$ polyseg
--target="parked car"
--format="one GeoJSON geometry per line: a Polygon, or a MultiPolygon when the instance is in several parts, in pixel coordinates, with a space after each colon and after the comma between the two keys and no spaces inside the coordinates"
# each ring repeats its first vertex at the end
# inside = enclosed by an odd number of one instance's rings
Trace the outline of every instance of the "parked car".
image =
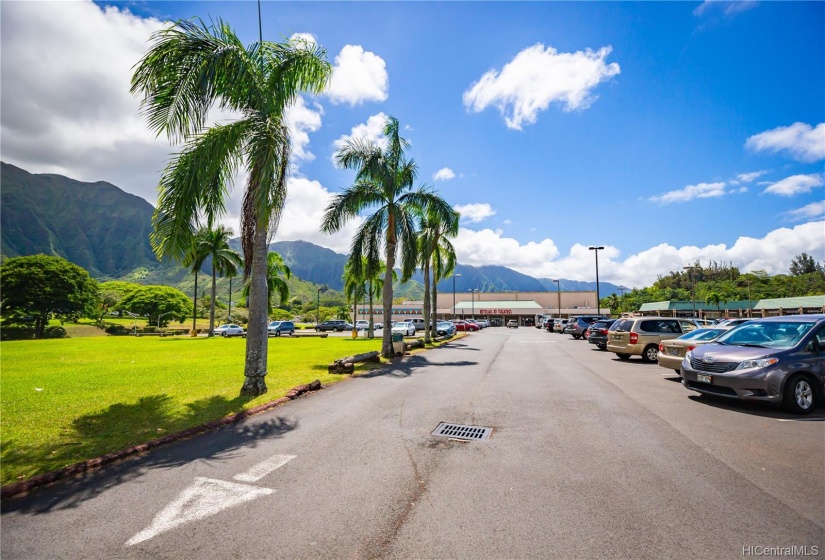
{"type": "Polygon", "coordinates": [[[450,336],[454,335],[457,331],[455,326],[452,322],[446,321],[438,321],[436,328],[436,332],[438,336],[450,336]]]}
{"type": "Polygon", "coordinates": [[[718,328],[730,329],[734,327],[744,323],[751,319],[745,318],[738,318],[736,319],[726,319],[719,322],[715,325],[718,328]]]}
{"type": "Polygon", "coordinates": [[[571,318],[564,329],[564,334],[570,334],[577,340],[583,337],[586,338],[585,333],[586,329],[592,324],[598,320],[608,319],[602,316],[578,316],[580,317],[571,318]]]}
{"type": "Polygon", "coordinates": [[[481,329],[490,327],[490,322],[485,319],[479,319],[476,322],[479,326],[481,329]]]}
{"type": "Polygon", "coordinates": [[[604,319],[602,320],[598,320],[589,326],[587,338],[588,342],[592,344],[596,344],[599,349],[606,350],[607,347],[608,329],[618,320],[614,319],[604,319]]]}
{"type": "Polygon", "coordinates": [[[570,320],[568,319],[559,319],[554,324],[553,328],[553,332],[561,334],[563,333],[566,327],[570,320]]]}
{"type": "Polygon", "coordinates": [[[415,335],[416,331],[416,327],[410,322],[403,321],[401,322],[397,322],[392,328],[392,334],[402,334],[405,336],[411,336],[415,335]]]}
{"type": "Polygon", "coordinates": [[[714,341],[689,351],[681,365],[682,384],[688,389],[704,394],[748,401],[758,401],[783,406],[792,413],[808,414],[825,399],[825,314],[781,316],[752,320],[726,332],[714,341]]]}
{"type": "Polygon", "coordinates": [[[406,321],[412,323],[416,328],[416,330],[420,330],[423,331],[425,327],[425,322],[423,318],[413,318],[406,321]]]}
{"type": "Polygon", "coordinates": [[[483,328],[485,328],[475,319],[465,319],[466,322],[474,325],[480,330],[483,328]]]}
{"type": "Polygon", "coordinates": [[[330,331],[337,332],[341,332],[345,330],[351,330],[353,327],[353,325],[343,320],[327,320],[320,324],[315,326],[315,330],[321,332],[330,331]]]}
{"type": "Polygon", "coordinates": [[[269,336],[280,336],[283,332],[283,334],[294,335],[295,331],[295,327],[294,322],[290,321],[274,321],[269,323],[267,328],[269,336]]]}
{"type": "Polygon", "coordinates": [[[234,324],[223,324],[213,330],[214,334],[224,336],[222,337],[239,336],[245,336],[245,332],[243,328],[238,325],[234,324]]]}
{"type": "Polygon", "coordinates": [[[659,346],[662,341],[676,338],[699,327],[692,320],[667,317],[633,317],[620,319],[609,334],[607,347],[608,351],[615,353],[620,360],[627,360],[633,355],[641,356],[642,360],[648,362],[656,362],[659,346]]]}
{"type": "Polygon", "coordinates": [[[462,320],[457,320],[453,322],[453,323],[457,331],[466,332],[472,332],[480,330],[478,326],[472,323],[462,320]]]}
{"type": "Polygon", "coordinates": [[[681,363],[687,351],[689,351],[702,344],[710,342],[714,340],[727,331],[725,329],[713,328],[700,328],[682,335],[674,339],[664,341],[659,344],[659,351],[657,355],[657,360],[659,365],[666,368],[675,370],[677,374],[680,374],[681,363]]]}
{"type": "Polygon", "coordinates": [[[518,321],[514,319],[510,319],[512,320],[508,320],[507,324],[507,328],[518,328],[518,321]]]}
{"type": "MultiPolygon", "coordinates": [[[[367,331],[369,328],[369,321],[365,320],[358,320],[355,324],[356,330],[363,331],[367,331]]],[[[374,321],[373,328],[375,330],[379,330],[383,328],[382,324],[380,322],[374,321]]]]}

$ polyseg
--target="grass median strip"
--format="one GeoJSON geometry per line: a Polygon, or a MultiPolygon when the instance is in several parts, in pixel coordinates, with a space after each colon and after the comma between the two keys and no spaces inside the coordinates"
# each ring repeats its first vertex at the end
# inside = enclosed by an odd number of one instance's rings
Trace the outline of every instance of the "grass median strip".
{"type": "Polygon", "coordinates": [[[381,339],[317,338],[274,338],[269,341],[268,393],[254,399],[237,396],[243,381],[245,340],[240,338],[91,337],[54,340],[3,342],[0,346],[2,357],[0,408],[2,430],[0,484],[4,485],[208,422],[282,397],[293,387],[319,379],[324,385],[339,380],[340,376],[327,373],[327,365],[334,360],[348,355],[380,349],[381,339]]]}

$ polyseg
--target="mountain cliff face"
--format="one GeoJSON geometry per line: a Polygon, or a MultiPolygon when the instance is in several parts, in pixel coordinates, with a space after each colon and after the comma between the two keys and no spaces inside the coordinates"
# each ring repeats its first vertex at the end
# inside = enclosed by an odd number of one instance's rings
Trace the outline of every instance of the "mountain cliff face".
{"type": "Polygon", "coordinates": [[[0,220],[2,224],[0,252],[7,257],[37,254],[58,255],[84,268],[97,277],[119,278],[137,268],[158,265],[149,242],[153,207],[142,198],[128,194],[115,186],[104,182],[86,183],[51,174],[31,174],[10,164],[2,163],[2,188],[0,192],[0,220]]]}
{"type": "MultiPolygon", "coordinates": [[[[34,174],[2,162],[2,188],[0,192],[0,219],[2,223],[0,251],[4,257],[11,257],[41,253],[61,256],[86,269],[96,278],[121,279],[137,282],[188,286],[189,273],[175,262],[159,263],[153,254],[149,240],[153,207],[142,198],[126,193],[117,187],[105,182],[87,183],[52,174],[34,174]]],[[[317,285],[324,285],[338,291],[343,289],[342,275],[347,256],[305,241],[282,241],[270,244],[270,250],[280,253],[294,276],[317,285]]],[[[439,282],[438,290],[443,293],[455,291],[462,292],[474,289],[486,292],[531,291],[555,291],[557,285],[549,279],[537,279],[502,266],[471,266],[458,264],[455,276],[439,282]]],[[[409,282],[396,286],[395,298],[420,299],[423,295],[423,273],[417,272],[409,282]]],[[[595,290],[595,282],[560,281],[563,291],[595,290]]],[[[618,292],[617,286],[602,281],[599,292],[603,296],[618,292]]],[[[231,241],[232,248],[241,251],[238,239],[231,241]]],[[[207,260],[202,270],[208,274],[211,266],[207,260]]]]}

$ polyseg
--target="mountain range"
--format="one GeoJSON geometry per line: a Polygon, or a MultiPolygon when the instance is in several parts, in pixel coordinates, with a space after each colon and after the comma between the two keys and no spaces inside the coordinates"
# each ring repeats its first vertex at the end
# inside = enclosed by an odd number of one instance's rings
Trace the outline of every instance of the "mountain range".
{"type": "MultiPolygon", "coordinates": [[[[0,161],[2,186],[0,190],[0,256],[11,257],[41,253],[61,256],[87,270],[97,279],[123,279],[136,282],[175,285],[191,294],[192,290],[188,272],[173,262],[159,263],[149,243],[153,206],[140,197],[129,194],[107,182],[83,182],[55,174],[34,174],[0,161]]],[[[343,289],[342,275],[347,256],[305,241],[280,241],[270,244],[270,250],[280,253],[296,278],[308,283],[325,286],[338,291],[343,289]]],[[[437,289],[442,292],[464,292],[474,288],[484,292],[529,291],[556,291],[556,283],[549,279],[538,279],[503,266],[473,266],[458,264],[453,277],[440,282],[437,289]]],[[[423,289],[423,275],[418,271],[410,281],[396,288],[396,297],[420,299],[423,289]]],[[[564,291],[595,291],[595,283],[560,279],[560,289],[564,291]]],[[[600,281],[600,294],[604,296],[619,292],[619,286],[600,281]]],[[[207,262],[202,270],[208,273],[211,264],[207,262]]],[[[233,246],[239,250],[239,243],[233,239],[233,246]]],[[[313,291],[309,286],[304,286],[306,292],[313,291]]]]}

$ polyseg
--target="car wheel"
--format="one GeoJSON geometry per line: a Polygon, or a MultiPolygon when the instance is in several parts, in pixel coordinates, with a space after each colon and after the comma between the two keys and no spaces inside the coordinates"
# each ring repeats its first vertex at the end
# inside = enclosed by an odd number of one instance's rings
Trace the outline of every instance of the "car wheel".
{"type": "Polygon", "coordinates": [[[573,334],[573,338],[577,340],[581,339],[581,335],[573,334]]]}
{"type": "Polygon", "coordinates": [[[787,411],[797,414],[807,414],[811,412],[816,405],[816,396],[813,386],[808,378],[800,374],[796,374],[790,378],[786,384],[783,399],[783,405],[787,411]]]}
{"type": "Polygon", "coordinates": [[[228,335],[226,331],[224,331],[221,333],[224,338],[226,338],[228,335]]]}
{"type": "Polygon", "coordinates": [[[674,371],[675,371],[677,375],[681,377],[681,371],[678,369],[674,369],[674,371]]]}
{"type": "Polygon", "coordinates": [[[290,336],[293,336],[295,333],[294,329],[293,331],[292,329],[289,333],[290,336]]]}
{"type": "Polygon", "coordinates": [[[275,336],[278,337],[279,337],[281,333],[279,332],[281,331],[275,331],[275,336]]]}
{"type": "Polygon", "coordinates": [[[656,362],[658,353],[658,346],[650,344],[643,350],[642,357],[643,361],[648,362],[656,362]]]}
{"type": "Polygon", "coordinates": [[[621,360],[629,360],[630,358],[630,354],[622,353],[616,353],[616,356],[621,360]]]}
{"type": "Polygon", "coordinates": [[[606,344],[599,344],[597,345],[600,350],[606,351],[607,349],[606,344]]]}

